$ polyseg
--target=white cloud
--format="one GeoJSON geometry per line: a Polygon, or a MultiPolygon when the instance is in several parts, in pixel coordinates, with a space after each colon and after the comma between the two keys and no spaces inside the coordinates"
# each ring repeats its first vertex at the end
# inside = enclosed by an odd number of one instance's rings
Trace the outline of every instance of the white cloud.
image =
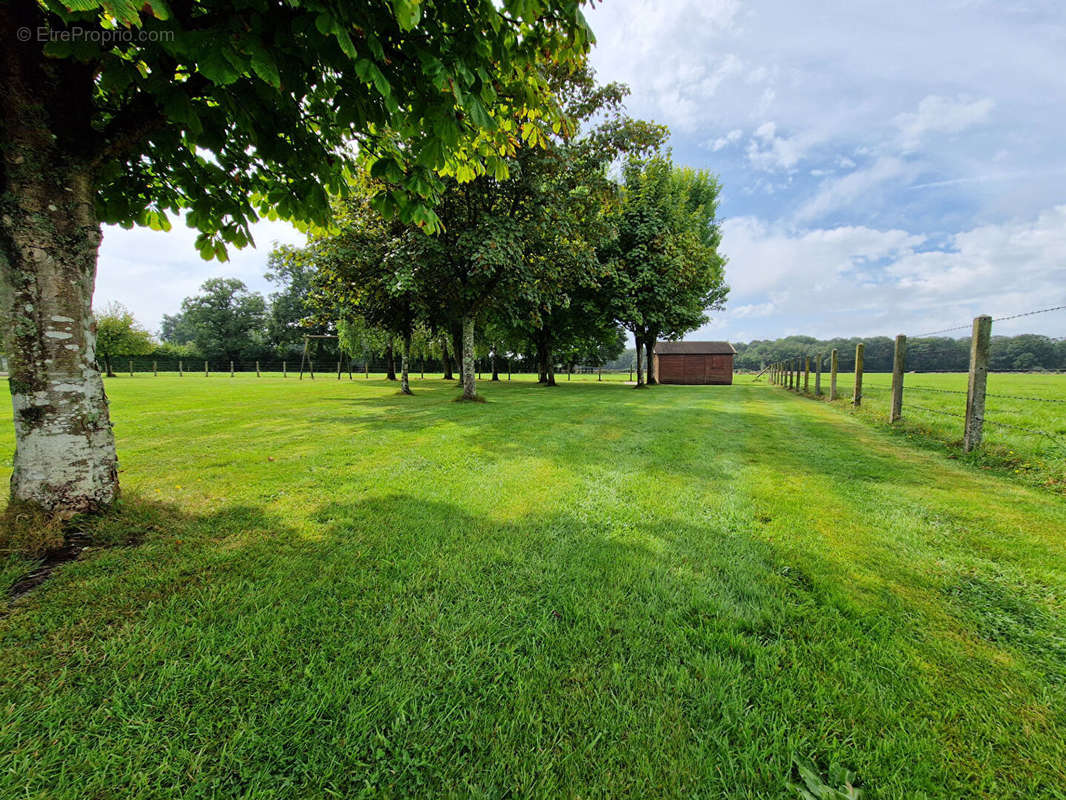
{"type": "Polygon", "coordinates": [[[739,129],[734,129],[722,136],[710,141],[708,144],[713,152],[717,152],[739,141],[742,136],[742,131],[739,129]]]}
{"type": "MultiPolygon", "coordinates": [[[[1066,204],[1047,209],[1033,218],[979,226],[951,236],[931,250],[931,239],[899,230],[880,230],[853,225],[798,232],[749,217],[728,220],[723,226],[723,249],[730,259],[726,277],[732,288],[728,310],[715,316],[714,335],[741,340],[752,331],[753,320],[759,320],[758,338],[766,338],[798,332],[823,337],[907,333],[911,336],[965,323],[983,312],[996,317],[1066,303],[1066,283],[1062,279],[1062,265],[1066,260],[1066,204]]],[[[994,324],[994,333],[1010,334],[1033,331],[1062,337],[1065,317],[1050,315],[994,324]]]]}
{"type": "Polygon", "coordinates": [[[274,242],[300,245],[307,239],[286,222],[260,221],[251,228],[257,246],[242,249],[229,248],[229,262],[203,261],[193,245],[198,232],[187,227],[182,219],[176,219],[169,234],[144,228],[123,229],[113,226],[106,226],[99,256],[94,307],[101,308],[111,301],[118,301],[128,306],[142,324],[152,330],[157,330],[163,314],[172,314],[179,310],[182,299],[196,292],[202,282],[211,277],[237,277],[254,290],[266,292],[271,288],[263,277],[268,256],[274,242]]]}
{"type": "Polygon", "coordinates": [[[929,95],[920,102],[916,113],[906,113],[897,115],[895,122],[900,131],[902,146],[909,151],[918,147],[928,133],[958,133],[987,119],[996,105],[991,98],[986,98],[970,101],[963,97],[953,99],[934,95],[929,95]]]}
{"type": "Polygon", "coordinates": [[[882,184],[890,182],[901,182],[916,171],[916,167],[894,156],[883,156],[875,161],[868,167],[854,171],[842,177],[823,180],[814,195],[802,203],[794,218],[800,222],[811,222],[858,201],[882,184]]]}
{"type": "Polygon", "coordinates": [[[803,136],[781,137],[776,135],[776,124],[772,122],[765,122],[756,129],[753,137],[748,143],[747,156],[750,163],[757,169],[764,171],[791,170],[804,156],[806,152],[815,142],[816,134],[809,132],[803,136]]]}

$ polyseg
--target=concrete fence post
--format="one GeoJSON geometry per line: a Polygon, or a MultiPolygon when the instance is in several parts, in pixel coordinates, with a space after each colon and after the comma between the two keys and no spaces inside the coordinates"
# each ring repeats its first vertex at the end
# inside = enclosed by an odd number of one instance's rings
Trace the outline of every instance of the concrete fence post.
{"type": "Polygon", "coordinates": [[[983,315],[974,319],[973,324],[965,419],[964,442],[964,451],[969,452],[980,446],[982,440],[988,368],[988,358],[992,320],[991,316],[983,315]]]}
{"type": "Polygon", "coordinates": [[[858,343],[856,347],[855,358],[854,385],[852,402],[854,407],[861,407],[862,398],[864,343],[858,343]]]}
{"type": "Polygon", "coordinates": [[[902,415],[904,373],[905,365],[906,336],[901,334],[895,338],[892,380],[891,398],[889,419],[890,424],[898,421],[902,415]]]}

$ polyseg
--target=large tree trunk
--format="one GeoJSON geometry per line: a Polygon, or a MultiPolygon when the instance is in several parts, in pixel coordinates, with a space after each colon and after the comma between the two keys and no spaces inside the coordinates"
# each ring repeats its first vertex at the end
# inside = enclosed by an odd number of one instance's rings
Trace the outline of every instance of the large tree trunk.
{"type": "Polygon", "coordinates": [[[105,371],[106,377],[116,377],[116,374],[114,373],[111,358],[108,354],[104,356],[105,366],[105,371]]]}
{"type": "Polygon", "coordinates": [[[95,336],[91,307],[101,230],[94,211],[95,191],[89,172],[64,160],[54,147],[9,119],[3,123],[3,211],[0,215],[0,274],[5,287],[0,294],[8,302],[3,317],[9,321],[10,387],[13,402],[16,443],[11,481],[11,499],[35,504],[49,511],[66,514],[107,507],[118,496],[117,459],[104,386],[95,364],[95,336]]]}
{"type": "Polygon", "coordinates": [[[498,369],[497,356],[495,346],[491,352],[491,381],[496,382],[500,381],[498,369]]]}
{"type": "Polygon", "coordinates": [[[396,380],[395,360],[395,355],[393,339],[390,337],[388,341],[386,350],[387,372],[387,380],[394,381],[396,380]]]}
{"type": "Polygon", "coordinates": [[[657,380],[655,376],[655,365],[654,344],[657,337],[649,335],[645,338],[646,368],[647,375],[646,380],[646,385],[657,385],[657,380]]]}
{"type": "Polygon", "coordinates": [[[463,331],[462,322],[451,326],[451,337],[452,351],[455,357],[456,364],[456,368],[459,373],[459,385],[462,386],[463,380],[463,331]]]}
{"type": "Polygon", "coordinates": [[[643,365],[643,354],[642,341],[641,337],[635,335],[636,351],[636,386],[639,388],[644,386],[643,365]]]}
{"type": "Polygon", "coordinates": [[[409,362],[411,343],[411,335],[408,331],[403,337],[401,359],[401,392],[408,395],[412,394],[409,383],[409,362]]]}
{"type": "Polygon", "coordinates": [[[474,364],[474,320],[472,315],[468,313],[462,318],[462,368],[463,400],[477,400],[475,371],[474,364]]]}
{"type": "Polygon", "coordinates": [[[556,385],[554,373],[554,362],[552,350],[552,337],[549,329],[542,329],[537,332],[536,341],[536,351],[538,363],[538,382],[551,387],[556,385]]]}
{"type": "Polygon", "coordinates": [[[443,367],[443,380],[455,380],[452,371],[452,361],[449,352],[446,338],[441,338],[441,347],[443,367]]]}

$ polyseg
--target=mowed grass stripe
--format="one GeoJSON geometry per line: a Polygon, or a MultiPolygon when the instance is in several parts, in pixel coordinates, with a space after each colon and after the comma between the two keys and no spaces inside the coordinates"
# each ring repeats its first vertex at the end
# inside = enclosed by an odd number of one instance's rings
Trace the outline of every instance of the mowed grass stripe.
{"type": "Polygon", "coordinates": [[[481,796],[784,797],[793,751],[856,769],[870,797],[1063,796],[1066,757],[1063,685],[1066,502],[973,469],[823,406],[763,386],[659,387],[643,391],[581,380],[549,390],[522,381],[482,386],[488,404],[456,405],[454,385],[428,380],[406,399],[386,383],[238,378],[109,380],[127,495],[120,512],[89,525],[100,539],[141,543],[90,553],[8,608],[0,624],[4,722],[0,732],[0,796],[481,796]]]}

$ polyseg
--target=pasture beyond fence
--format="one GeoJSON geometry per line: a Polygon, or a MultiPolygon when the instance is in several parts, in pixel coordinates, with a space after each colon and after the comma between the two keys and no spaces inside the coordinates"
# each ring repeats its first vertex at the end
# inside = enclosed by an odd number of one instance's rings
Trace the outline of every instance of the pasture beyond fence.
{"type": "MultiPolygon", "coordinates": [[[[1037,397],[988,393],[989,349],[993,322],[999,322],[1046,313],[1066,310],[1065,305],[997,318],[983,314],[973,319],[967,387],[965,391],[951,389],[906,385],[907,335],[896,336],[890,385],[864,385],[864,343],[856,344],[850,403],[857,408],[861,407],[865,391],[889,391],[888,420],[890,424],[903,420],[905,392],[930,392],[965,396],[965,405],[962,413],[931,408],[908,400],[906,406],[929,413],[953,417],[959,420],[963,449],[968,453],[981,446],[986,424],[1019,433],[1048,438],[1066,446],[1066,439],[1054,432],[986,418],[986,399],[990,397],[1021,402],[1066,405],[1066,398],[1037,397]]],[[[835,348],[829,353],[806,354],[769,364],[759,375],[768,374],[770,383],[801,394],[811,394],[810,382],[812,371],[814,376],[813,396],[823,397],[822,371],[828,357],[828,399],[835,402],[840,396],[839,354],[835,348]]],[[[960,330],[967,326],[960,326],[919,335],[923,337],[960,330]]]]}

